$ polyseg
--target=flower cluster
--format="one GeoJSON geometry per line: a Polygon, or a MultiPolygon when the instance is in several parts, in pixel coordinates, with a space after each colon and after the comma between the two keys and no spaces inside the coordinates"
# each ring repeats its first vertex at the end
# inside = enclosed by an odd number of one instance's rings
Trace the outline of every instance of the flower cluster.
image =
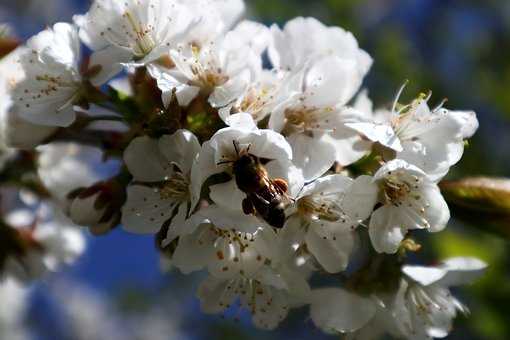
{"type": "MultiPolygon", "coordinates": [[[[221,313],[232,307],[249,311],[257,328],[274,329],[293,308],[310,304],[312,321],[325,332],[346,333],[351,337],[371,337],[386,333],[411,339],[447,336],[456,313],[467,309],[450,294],[448,286],[466,282],[482,272],[486,264],[471,258],[453,258],[436,267],[405,265],[405,254],[421,247],[411,238],[420,230],[437,233],[446,227],[451,214],[437,184],[462,157],[466,139],[474,134],[478,126],[475,113],[430,106],[430,95],[421,94],[409,103],[400,103],[401,88],[391,107],[376,110],[361,85],[373,61],[350,33],[338,27],[328,27],[313,18],[295,18],[282,28],[239,19],[245,7],[241,0],[95,0],[87,14],[74,17],[74,24],[58,23],[35,36],[13,53],[17,63],[5,81],[9,102],[2,114],[3,140],[35,158],[34,168],[43,190],[30,190],[63,210],[74,223],[88,227],[95,234],[107,233],[118,225],[131,233],[155,235],[165,266],[187,273],[202,270],[209,274],[197,291],[204,313],[221,313]],[[100,178],[93,174],[92,154],[98,151],[104,159],[118,162],[113,178],[100,178]],[[316,289],[309,284],[311,276],[345,273],[336,287],[316,289]],[[93,53],[83,58],[82,43],[93,53]]],[[[69,259],[78,252],[59,251],[59,259],[33,256],[32,251],[52,255],[52,244],[43,226],[15,235],[23,248],[13,248],[0,263],[5,272],[17,263],[20,270],[69,259]]],[[[24,153],[5,147],[5,163],[24,153]]]]}

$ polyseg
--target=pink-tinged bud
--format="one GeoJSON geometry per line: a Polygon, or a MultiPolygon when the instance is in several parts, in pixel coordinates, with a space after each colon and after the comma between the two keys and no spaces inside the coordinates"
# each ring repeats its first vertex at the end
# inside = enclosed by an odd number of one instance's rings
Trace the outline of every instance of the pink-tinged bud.
{"type": "Polygon", "coordinates": [[[68,211],[69,216],[73,222],[79,225],[85,226],[89,228],[92,234],[97,235],[102,235],[107,233],[117,226],[120,221],[121,214],[120,209],[125,200],[125,195],[121,186],[117,184],[114,180],[104,182],[100,182],[88,188],[80,188],[69,194],[68,198],[70,199],[68,211]]]}

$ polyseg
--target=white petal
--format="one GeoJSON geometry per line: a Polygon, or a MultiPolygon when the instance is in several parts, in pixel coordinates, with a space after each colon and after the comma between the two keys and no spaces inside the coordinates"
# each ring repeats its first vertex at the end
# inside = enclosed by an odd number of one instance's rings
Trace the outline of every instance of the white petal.
{"type": "Polygon", "coordinates": [[[174,89],[178,103],[182,106],[186,106],[200,93],[200,88],[195,86],[188,85],[185,79],[178,79],[171,74],[170,74],[168,70],[154,65],[149,65],[147,69],[149,73],[157,82],[158,87],[162,92],[162,99],[165,107],[169,106],[172,99],[174,89]]]}
{"type": "Polygon", "coordinates": [[[210,232],[212,225],[204,224],[197,229],[193,234],[181,236],[171,261],[173,265],[179,269],[182,273],[187,274],[203,269],[211,260],[215,256],[213,247],[211,247],[212,242],[214,242],[216,235],[212,232],[210,232]]]}
{"type": "Polygon", "coordinates": [[[362,158],[370,152],[372,145],[370,141],[363,140],[357,132],[349,128],[342,126],[338,126],[335,131],[323,137],[336,148],[336,161],[342,166],[347,166],[356,162],[362,158]]]}
{"type": "Polygon", "coordinates": [[[210,198],[218,205],[225,209],[236,211],[242,214],[242,200],[246,198],[246,194],[239,190],[235,181],[236,180],[230,180],[228,182],[211,186],[210,189],[210,198]]]}
{"type": "Polygon", "coordinates": [[[329,170],[335,162],[336,156],[336,150],[332,145],[322,138],[316,138],[310,137],[304,134],[295,134],[287,138],[292,147],[292,152],[294,156],[293,161],[295,165],[303,171],[303,175],[306,181],[310,181],[319,177],[329,170]]]}
{"type": "Polygon", "coordinates": [[[409,124],[404,137],[407,141],[403,144],[404,148],[403,152],[398,154],[397,156],[423,169],[432,179],[436,181],[443,177],[448,171],[451,166],[455,164],[461,159],[464,149],[464,135],[468,135],[476,129],[477,123],[474,113],[471,119],[469,113],[465,113],[451,112],[443,109],[437,110],[418,120],[409,124]],[[469,124],[475,124],[475,126],[470,128],[469,124]],[[472,131],[463,131],[464,129],[472,131]]]}
{"type": "Polygon", "coordinates": [[[356,63],[351,60],[347,60],[336,57],[327,57],[319,61],[311,67],[307,74],[305,81],[307,85],[305,94],[306,98],[306,105],[310,107],[333,107],[336,105],[345,105],[359,89],[362,80],[356,68],[356,63]]]}
{"type": "Polygon", "coordinates": [[[351,332],[361,328],[365,325],[374,317],[376,310],[376,305],[372,300],[350,293],[342,289],[330,288],[318,289],[312,292],[311,317],[316,326],[326,332],[335,334],[339,332],[343,333],[347,332],[351,332]]]}
{"type": "Polygon", "coordinates": [[[23,98],[23,103],[19,102],[17,104],[18,110],[20,117],[34,124],[48,126],[68,127],[73,123],[76,118],[76,114],[74,110],[74,106],[72,102],[77,92],[77,88],[73,87],[65,88],[59,88],[56,92],[52,92],[41,99],[34,96],[45,89],[48,84],[41,84],[32,79],[27,79],[19,84],[16,91],[23,91],[23,93],[15,94],[16,98],[23,98]],[[26,90],[29,94],[24,94],[26,90]]]}
{"type": "Polygon", "coordinates": [[[238,36],[242,43],[254,51],[258,55],[262,54],[269,44],[270,38],[270,33],[268,28],[264,25],[253,21],[247,20],[243,20],[231,31],[228,33],[238,36]]]}
{"type": "Polygon", "coordinates": [[[456,119],[461,121],[463,138],[466,139],[471,138],[475,134],[479,127],[479,123],[475,112],[471,111],[449,111],[450,115],[453,115],[456,119]]]}
{"type": "Polygon", "coordinates": [[[282,258],[288,259],[293,257],[295,252],[299,247],[305,243],[306,228],[302,226],[302,219],[298,215],[294,214],[287,219],[284,227],[278,234],[279,239],[281,246],[279,250],[282,254],[282,258]]]}
{"type": "MultiPolygon", "coordinates": [[[[227,279],[235,279],[240,277],[245,278],[254,278],[256,273],[264,266],[267,258],[271,262],[270,254],[263,253],[267,248],[266,246],[256,247],[254,243],[265,243],[264,240],[259,240],[257,235],[247,237],[255,237],[254,242],[245,239],[242,246],[239,242],[234,242],[227,238],[219,237],[214,243],[215,255],[208,261],[208,269],[210,274],[218,278],[227,279]]],[[[244,236],[240,234],[241,239],[244,236]]]]}
{"type": "Polygon", "coordinates": [[[208,101],[212,106],[217,108],[226,106],[231,103],[242,95],[246,90],[249,84],[251,79],[251,75],[249,70],[244,70],[238,75],[229,80],[221,86],[216,87],[214,91],[210,96],[208,101]]]}
{"type": "Polygon", "coordinates": [[[132,56],[128,50],[124,49],[114,46],[109,46],[109,47],[95,52],[91,55],[89,65],[90,63],[90,67],[97,66],[97,65],[101,67],[100,72],[94,76],[91,80],[94,86],[98,86],[102,85],[122,71],[123,68],[122,63],[128,62],[132,56]]]}
{"type": "Polygon", "coordinates": [[[242,211],[227,209],[221,207],[217,205],[211,205],[208,207],[200,210],[198,214],[208,219],[216,226],[221,229],[228,230],[234,229],[243,232],[254,233],[260,227],[266,224],[253,215],[245,215],[242,211]]]}
{"type": "Polygon", "coordinates": [[[372,215],[369,226],[369,233],[372,244],[375,250],[380,253],[385,253],[392,254],[396,253],[399,247],[400,243],[404,238],[407,233],[406,225],[402,222],[402,218],[398,212],[398,208],[394,209],[394,207],[388,206],[382,206],[375,211],[372,215]]]}
{"type": "Polygon", "coordinates": [[[73,222],[79,225],[89,227],[99,223],[105,212],[103,208],[99,210],[95,208],[95,203],[98,197],[98,193],[91,196],[83,199],[77,198],[73,200],[69,209],[69,216],[73,222]]]}
{"type": "Polygon", "coordinates": [[[406,279],[401,279],[400,281],[398,290],[394,296],[392,302],[389,307],[391,308],[391,315],[397,329],[402,335],[406,335],[411,336],[411,334],[417,334],[414,330],[413,319],[412,321],[413,316],[407,305],[407,293],[409,286],[409,284],[406,279]]]}
{"type": "Polygon", "coordinates": [[[201,148],[198,140],[194,134],[186,130],[179,130],[170,136],[168,135],[163,136],[159,139],[158,146],[159,150],[165,157],[168,162],[172,163],[176,163],[184,174],[189,174],[191,171],[191,167],[201,148]]]}
{"type": "Polygon", "coordinates": [[[211,313],[213,314],[221,312],[232,304],[237,296],[234,291],[234,288],[229,280],[221,280],[210,276],[202,282],[197,291],[197,296],[201,302],[201,310],[206,313],[211,313]]]}
{"type": "Polygon", "coordinates": [[[374,176],[374,181],[382,179],[389,175],[391,173],[398,171],[403,171],[407,174],[416,176],[421,178],[426,176],[424,172],[419,168],[400,159],[397,159],[390,161],[385,164],[378,170],[374,176]]]}
{"type": "Polygon", "coordinates": [[[256,296],[247,296],[244,294],[241,295],[241,302],[243,307],[249,310],[253,308],[256,312],[252,314],[252,321],[256,327],[265,330],[272,330],[276,328],[283,319],[287,316],[289,308],[288,298],[286,292],[279,290],[267,285],[259,285],[253,288],[257,290],[256,296]]]}
{"type": "Polygon", "coordinates": [[[161,228],[165,221],[169,220],[173,215],[176,202],[162,199],[158,190],[153,188],[137,185],[130,185],[128,188],[128,198],[126,203],[122,210],[122,220],[123,228],[129,232],[143,234],[152,234],[158,232],[161,228]]]}
{"type": "Polygon", "coordinates": [[[155,182],[162,181],[172,173],[171,164],[160,151],[158,141],[146,136],[135,138],[124,151],[124,161],[129,171],[133,176],[136,181],[149,182],[155,182]]]}
{"type": "Polygon", "coordinates": [[[19,107],[14,106],[6,115],[4,123],[5,125],[2,132],[7,144],[12,147],[27,150],[34,148],[57,131],[57,127],[51,126],[36,125],[22,118],[19,114],[19,107]]]}
{"type": "Polygon", "coordinates": [[[188,235],[194,232],[198,226],[199,226],[207,221],[203,218],[195,218],[199,216],[193,216],[188,219],[188,206],[187,202],[179,204],[178,210],[175,216],[173,216],[165,239],[163,240],[162,245],[166,246],[178,237],[184,235],[188,235]]]}
{"type": "Polygon", "coordinates": [[[344,193],[350,188],[353,183],[352,179],[346,176],[339,174],[331,175],[324,176],[306,185],[300,194],[299,198],[310,195],[321,195],[335,193],[344,193]]]}
{"type": "Polygon", "coordinates": [[[260,158],[275,160],[291,160],[292,158],[293,152],[291,147],[284,137],[282,135],[271,130],[260,130],[258,134],[253,136],[253,144],[251,148],[250,147],[250,152],[260,158]]]}
{"type": "Polygon", "coordinates": [[[431,267],[415,266],[407,265],[402,267],[402,272],[404,273],[412,279],[417,282],[424,286],[428,286],[429,285],[437,282],[443,278],[447,274],[447,270],[441,268],[431,267]]]}
{"type": "Polygon", "coordinates": [[[346,192],[345,197],[346,197],[342,202],[342,206],[346,214],[354,220],[360,222],[366,220],[371,214],[378,200],[378,195],[379,189],[376,183],[372,182],[372,177],[363,175],[356,178],[346,192]]]}
{"type": "Polygon", "coordinates": [[[442,262],[440,268],[448,271],[445,277],[441,280],[440,284],[444,286],[454,286],[472,283],[485,273],[487,267],[486,263],[476,258],[470,257],[455,257],[442,262]]]}
{"type": "Polygon", "coordinates": [[[347,123],[346,126],[358,132],[373,142],[377,142],[389,148],[398,152],[403,150],[403,148],[400,140],[390,125],[374,123],[366,123],[347,123]]]}
{"type": "Polygon", "coordinates": [[[373,103],[369,97],[368,94],[368,90],[364,89],[357,95],[357,96],[353,104],[353,108],[358,111],[362,113],[364,118],[369,119],[371,118],[374,110],[373,109],[373,103]]]}
{"type": "Polygon", "coordinates": [[[339,228],[335,230],[336,228],[329,226],[322,226],[318,223],[313,223],[310,227],[310,229],[306,235],[305,239],[307,247],[327,272],[332,273],[337,273],[343,270],[345,270],[349,262],[349,258],[354,246],[354,234],[349,231],[345,232],[339,228]]]}
{"type": "Polygon", "coordinates": [[[333,55],[346,60],[350,60],[355,63],[359,77],[363,77],[370,67],[372,62],[370,56],[365,52],[359,48],[356,40],[352,34],[338,27],[327,27],[314,18],[306,18],[298,17],[288,22],[282,31],[275,24],[271,29],[273,36],[273,43],[269,51],[270,60],[276,68],[288,70],[295,70],[310,61],[321,57],[333,55]]]}
{"type": "Polygon", "coordinates": [[[211,145],[211,141],[204,143],[198,157],[193,164],[191,174],[191,192],[192,196],[191,203],[191,210],[194,210],[200,199],[201,192],[202,186],[207,179],[214,174],[222,172],[224,168],[216,166],[217,162],[215,160],[215,149],[211,145]]]}
{"type": "Polygon", "coordinates": [[[231,115],[230,115],[225,119],[225,123],[229,126],[234,128],[250,130],[256,130],[257,128],[256,124],[253,119],[253,118],[250,114],[246,113],[239,113],[231,115]]]}
{"type": "Polygon", "coordinates": [[[75,26],[67,23],[56,23],[52,29],[47,29],[41,32],[37,35],[33,37],[27,42],[27,46],[32,49],[41,53],[40,58],[45,62],[55,62],[67,67],[76,69],[78,66],[78,60],[80,57],[80,45],[78,37],[78,33],[75,26]]]}
{"type": "Polygon", "coordinates": [[[425,184],[422,193],[422,201],[424,201],[425,208],[425,212],[424,217],[430,225],[429,231],[434,232],[438,232],[443,230],[446,226],[450,218],[450,212],[448,206],[437,185],[433,183],[430,183],[426,185],[425,184]]]}

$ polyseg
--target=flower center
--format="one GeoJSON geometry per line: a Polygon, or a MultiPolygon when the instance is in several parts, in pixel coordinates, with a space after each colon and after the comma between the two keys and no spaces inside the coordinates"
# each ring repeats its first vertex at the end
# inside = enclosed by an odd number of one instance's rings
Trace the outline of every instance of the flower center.
{"type": "Polygon", "coordinates": [[[194,77],[190,84],[199,87],[200,87],[205,94],[209,94],[213,92],[215,87],[225,84],[230,78],[224,74],[222,68],[216,66],[217,64],[211,54],[212,52],[208,50],[201,52],[201,50],[198,46],[194,45],[192,49],[194,60],[190,68],[190,69],[194,77]],[[205,56],[210,58],[206,61],[201,60],[200,55],[201,53],[210,54],[205,56]]]}
{"type": "Polygon", "coordinates": [[[411,192],[410,187],[407,183],[396,182],[389,179],[384,181],[384,188],[383,190],[384,194],[385,202],[391,204],[398,206],[403,203],[401,202],[406,199],[409,193],[411,192]]]}
{"type": "Polygon", "coordinates": [[[391,174],[382,181],[382,202],[385,204],[390,204],[396,206],[401,206],[404,202],[410,198],[412,198],[417,201],[421,200],[421,196],[415,191],[419,189],[419,185],[422,180],[416,176],[406,176],[410,178],[409,179],[403,174],[391,174]]]}
{"type": "Polygon", "coordinates": [[[264,87],[260,88],[252,87],[247,93],[240,104],[238,108],[238,112],[249,112],[256,122],[261,119],[266,115],[264,109],[274,98],[273,93],[273,89],[269,87],[264,87]]]}
{"type": "MultiPolygon", "coordinates": [[[[231,245],[235,243],[239,246],[239,252],[244,253],[251,243],[255,241],[254,234],[245,233],[233,230],[225,230],[214,228],[213,231],[218,239],[222,239],[225,243],[231,245]]],[[[218,253],[218,258],[222,257],[219,251],[218,253]]]]}
{"type": "Polygon", "coordinates": [[[37,91],[28,88],[24,89],[18,99],[21,105],[23,105],[28,108],[35,104],[47,102],[47,97],[55,96],[56,95],[60,98],[67,95],[67,98],[57,110],[57,113],[74,104],[80,96],[80,83],[69,79],[65,79],[60,76],[55,76],[47,74],[44,74],[35,76],[35,80],[40,83],[37,91]]]}
{"type": "MultiPolygon", "coordinates": [[[[243,279],[231,279],[225,286],[224,290],[220,296],[218,303],[219,307],[223,309],[230,307],[230,301],[228,298],[232,296],[240,296],[241,300],[240,306],[249,310],[253,316],[258,315],[270,314],[275,314],[279,321],[283,320],[287,314],[288,310],[288,306],[287,302],[278,297],[275,291],[276,289],[264,284],[257,280],[253,279],[243,279]]],[[[261,321],[264,327],[270,327],[266,324],[263,323],[267,321],[261,321]]]]}
{"type": "Polygon", "coordinates": [[[407,299],[411,302],[414,307],[415,313],[420,317],[422,322],[429,325],[433,325],[437,322],[435,312],[438,311],[446,311],[449,309],[449,305],[454,304],[450,299],[449,294],[442,289],[425,289],[418,285],[411,285],[407,293],[407,299]]]}
{"type": "Polygon", "coordinates": [[[154,26],[150,25],[144,25],[133,10],[126,9],[126,10],[122,16],[123,19],[118,30],[111,27],[108,27],[106,32],[101,32],[101,36],[106,37],[112,44],[130,48],[137,59],[141,59],[150,53],[156,45],[153,38],[154,26]]]}
{"type": "Polygon", "coordinates": [[[330,117],[334,109],[329,108],[321,109],[307,108],[301,109],[287,109],[285,112],[285,118],[286,124],[283,133],[287,135],[295,133],[301,133],[315,131],[319,130],[323,132],[330,132],[333,130],[330,126],[330,117]]]}
{"type": "Polygon", "coordinates": [[[159,191],[161,199],[167,200],[172,200],[182,202],[184,202],[188,200],[190,196],[189,189],[189,181],[187,177],[179,171],[177,171],[170,177],[168,177],[162,186],[159,191]]]}
{"type": "Polygon", "coordinates": [[[347,217],[343,212],[339,204],[332,199],[328,199],[323,196],[309,195],[311,196],[306,196],[298,200],[297,205],[298,213],[302,216],[311,220],[322,220],[330,222],[335,222],[341,220],[345,221],[347,217]]]}

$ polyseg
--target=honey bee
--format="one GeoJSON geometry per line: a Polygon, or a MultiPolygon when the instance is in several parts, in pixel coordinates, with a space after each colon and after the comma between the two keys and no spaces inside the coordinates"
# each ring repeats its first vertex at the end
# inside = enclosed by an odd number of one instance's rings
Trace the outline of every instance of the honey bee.
{"type": "Polygon", "coordinates": [[[286,181],[282,179],[271,179],[264,165],[258,157],[249,153],[250,146],[243,150],[239,150],[239,146],[237,142],[233,141],[234,147],[237,154],[237,160],[222,162],[222,164],[228,163],[232,163],[233,172],[237,186],[246,196],[242,203],[243,212],[247,215],[258,215],[270,225],[276,228],[282,228],[285,222],[285,209],[289,199],[287,193],[288,189],[288,185],[286,181]]]}

